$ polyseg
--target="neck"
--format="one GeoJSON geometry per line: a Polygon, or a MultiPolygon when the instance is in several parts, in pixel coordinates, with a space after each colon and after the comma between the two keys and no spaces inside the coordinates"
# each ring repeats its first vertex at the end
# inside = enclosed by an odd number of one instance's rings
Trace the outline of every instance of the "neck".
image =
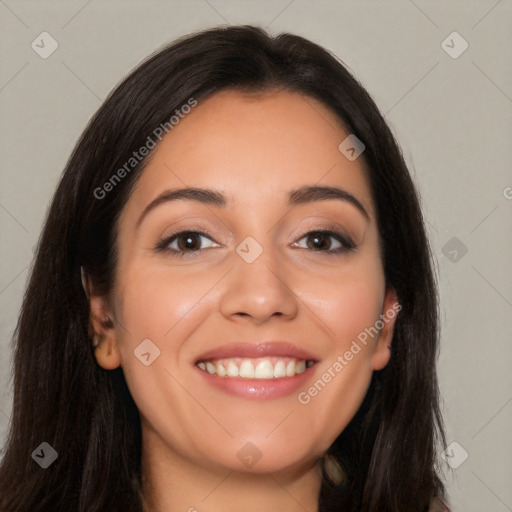
{"type": "Polygon", "coordinates": [[[320,470],[314,460],[283,469],[277,472],[255,473],[249,471],[243,472],[229,468],[207,466],[187,459],[163,446],[155,437],[151,436],[143,441],[142,460],[143,490],[145,501],[145,512],[240,512],[260,512],[264,510],[285,510],[289,512],[318,512],[318,500],[321,483],[320,470]]]}

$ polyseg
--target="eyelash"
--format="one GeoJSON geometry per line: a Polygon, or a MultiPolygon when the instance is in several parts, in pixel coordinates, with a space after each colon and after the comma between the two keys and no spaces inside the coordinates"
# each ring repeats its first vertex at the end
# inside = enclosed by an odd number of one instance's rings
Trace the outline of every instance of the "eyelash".
{"type": "MultiPolygon", "coordinates": [[[[315,252],[323,253],[330,256],[340,255],[346,252],[354,251],[357,248],[354,242],[348,237],[338,232],[327,229],[319,229],[315,230],[310,230],[300,235],[298,241],[312,234],[321,235],[331,237],[338,241],[342,245],[334,249],[321,250],[309,249],[315,252]]],[[[165,252],[178,257],[183,258],[193,254],[201,254],[206,248],[195,250],[188,250],[184,251],[179,249],[170,249],[169,245],[173,242],[178,239],[180,235],[197,235],[209,238],[213,243],[213,238],[207,233],[201,231],[189,230],[182,230],[166,237],[162,239],[157,243],[156,250],[159,252],[165,252]]]]}

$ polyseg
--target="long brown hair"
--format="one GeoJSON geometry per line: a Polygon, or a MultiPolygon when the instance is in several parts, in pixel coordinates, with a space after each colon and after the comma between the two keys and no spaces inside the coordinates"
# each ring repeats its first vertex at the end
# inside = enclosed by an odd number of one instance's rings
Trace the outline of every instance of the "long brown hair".
{"type": "Polygon", "coordinates": [[[435,463],[435,442],[444,441],[435,368],[438,346],[438,304],[431,257],[416,190],[395,139],[371,97],[339,60],[317,45],[299,36],[287,34],[271,37],[258,27],[243,26],[212,29],[186,37],[153,54],[117,86],[90,121],[72,153],[52,201],[40,240],[14,338],[14,402],[5,454],[0,467],[0,511],[9,512],[142,512],[141,473],[141,432],[138,411],[127,388],[122,369],[106,371],[95,362],[88,330],[89,306],[81,284],[80,270],[83,265],[99,290],[107,294],[112,289],[116,257],[116,228],[119,215],[144,167],[147,157],[127,172],[103,198],[97,192],[150,136],[192,97],[200,101],[218,91],[229,88],[260,93],[275,88],[299,92],[319,100],[335,113],[348,132],[356,135],[366,147],[363,157],[376,210],[386,282],[395,288],[402,308],[395,324],[390,363],[382,370],[374,373],[368,394],[355,417],[329,449],[347,471],[347,485],[339,490],[325,481],[318,500],[321,512],[424,512],[433,494],[442,495],[443,489],[435,463]],[[44,470],[30,456],[41,442],[48,442],[59,455],[55,462],[44,470]]]}

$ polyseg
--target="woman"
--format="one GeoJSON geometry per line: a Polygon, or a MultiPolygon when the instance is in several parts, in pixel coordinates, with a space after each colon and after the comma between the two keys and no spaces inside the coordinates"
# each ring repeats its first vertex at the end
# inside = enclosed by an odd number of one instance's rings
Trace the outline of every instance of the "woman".
{"type": "Polygon", "coordinates": [[[88,125],[70,159],[57,190],[41,238],[16,333],[13,416],[5,455],[0,470],[0,511],[140,511],[210,510],[411,511],[442,510],[443,487],[435,466],[436,442],[443,442],[435,366],[438,338],[437,299],[429,252],[417,195],[397,144],[370,96],[339,62],[319,46],[291,34],[272,37],[255,27],[228,27],[191,35],[156,53],[128,76],[112,93],[88,125]]]}

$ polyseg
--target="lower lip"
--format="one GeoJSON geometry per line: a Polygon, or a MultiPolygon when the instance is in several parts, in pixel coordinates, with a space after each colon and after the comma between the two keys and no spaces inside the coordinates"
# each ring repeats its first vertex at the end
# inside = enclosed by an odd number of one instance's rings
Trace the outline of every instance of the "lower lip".
{"type": "Polygon", "coordinates": [[[252,379],[237,377],[221,377],[215,374],[211,374],[196,367],[208,384],[230,394],[246,398],[259,399],[271,399],[283,397],[292,394],[305,385],[306,381],[310,378],[316,365],[313,365],[300,374],[289,377],[266,379],[252,379]]]}

